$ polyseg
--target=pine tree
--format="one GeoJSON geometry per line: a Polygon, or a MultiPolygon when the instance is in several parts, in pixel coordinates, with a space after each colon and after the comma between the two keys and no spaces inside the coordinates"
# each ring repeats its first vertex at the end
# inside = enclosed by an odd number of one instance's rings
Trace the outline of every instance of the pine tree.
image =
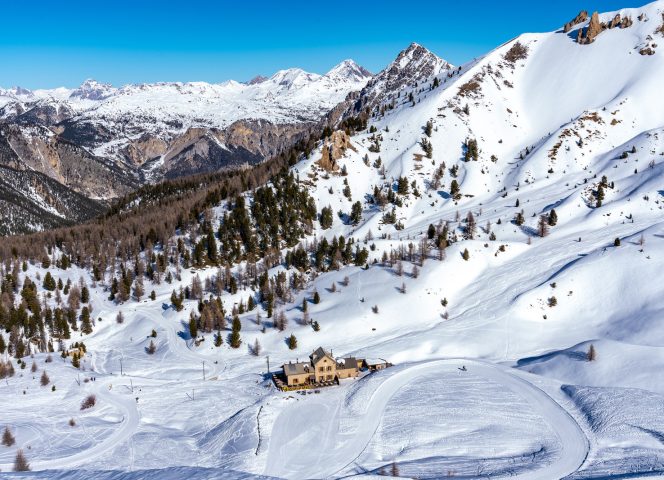
{"type": "Polygon", "coordinates": [[[235,331],[241,331],[241,322],[239,316],[235,315],[233,318],[232,323],[232,330],[235,331]]]}
{"type": "Polygon", "coordinates": [[[549,226],[547,219],[545,215],[541,215],[539,219],[538,226],[538,235],[541,237],[545,237],[548,235],[549,231],[548,224],[549,226]]]}
{"type": "Polygon", "coordinates": [[[15,444],[15,438],[12,434],[8,426],[6,426],[3,432],[2,439],[2,445],[4,445],[8,447],[10,447],[15,444]]]}
{"type": "Polygon", "coordinates": [[[588,361],[595,361],[596,359],[596,352],[595,348],[593,344],[591,344],[587,352],[586,357],[588,361]]]}
{"type": "Polygon", "coordinates": [[[313,320],[312,327],[315,332],[318,332],[320,330],[320,326],[318,322],[313,320]]]}
{"type": "Polygon", "coordinates": [[[450,185],[450,196],[455,200],[459,200],[461,197],[460,188],[458,183],[456,179],[453,179],[450,185]]]}
{"type": "Polygon", "coordinates": [[[313,297],[313,303],[315,304],[319,304],[320,302],[320,296],[318,292],[316,291],[315,290],[313,297]]]}
{"type": "Polygon", "coordinates": [[[150,342],[147,348],[146,347],[146,352],[151,355],[155,353],[156,351],[156,346],[153,340],[150,340],[150,342]]]}
{"type": "Polygon", "coordinates": [[[45,370],[42,373],[40,380],[40,382],[41,386],[45,386],[49,384],[50,383],[50,379],[45,370]]]}
{"type": "Polygon", "coordinates": [[[556,209],[552,209],[548,216],[548,225],[551,226],[555,226],[557,223],[558,217],[557,219],[557,214],[555,210],[556,209]]]}
{"type": "Polygon", "coordinates": [[[87,286],[83,286],[83,287],[81,290],[81,302],[83,303],[87,303],[90,301],[90,297],[89,290],[87,286]]]}
{"type": "Polygon", "coordinates": [[[22,449],[19,449],[16,454],[14,464],[14,472],[30,471],[30,467],[28,462],[24,454],[22,449]]]}
{"type": "Polygon", "coordinates": [[[469,260],[470,256],[469,252],[468,252],[467,248],[463,250],[462,257],[462,258],[467,261],[469,260]]]}
{"type": "Polygon", "coordinates": [[[431,137],[433,128],[433,125],[431,120],[430,120],[428,121],[427,121],[424,131],[427,136],[427,137],[431,137]]]}
{"type": "Polygon", "coordinates": [[[350,216],[350,220],[353,225],[356,225],[360,223],[362,216],[362,207],[361,203],[358,201],[352,205],[352,207],[350,216]]]}
{"type": "Polygon", "coordinates": [[[116,317],[116,321],[118,324],[122,324],[124,321],[124,316],[122,312],[123,311],[119,311],[116,317]]]}
{"type": "Polygon", "coordinates": [[[241,343],[241,339],[239,331],[232,331],[231,335],[230,336],[230,345],[231,347],[236,349],[240,347],[241,343]]]}
{"type": "Polygon", "coordinates": [[[297,348],[297,339],[294,334],[291,334],[288,340],[288,346],[290,350],[293,350],[297,348]]]}
{"type": "Polygon", "coordinates": [[[189,329],[190,335],[192,339],[196,339],[197,337],[198,331],[197,322],[194,316],[193,311],[190,316],[189,325],[189,329]]]}
{"type": "Polygon", "coordinates": [[[89,308],[86,306],[82,308],[81,319],[81,332],[84,334],[89,334],[93,332],[91,321],[89,308]]]}
{"type": "Polygon", "coordinates": [[[614,240],[614,246],[617,247],[621,245],[621,241],[619,237],[616,237],[614,240]]]}
{"type": "Polygon", "coordinates": [[[465,235],[466,239],[474,239],[474,237],[476,233],[476,222],[474,217],[471,211],[467,212],[466,222],[465,235]]]}
{"type": "Polygon", "coordinates": [[[514,223],[519,226],[523,225],[525,223],[525,219],[523,213],[519,212],[518,212],[515,218],[514,223]]]}
{"type": "Polygon", "coordinates": [[[56,288],[56,283],[50,272],[47,272],[44,278],[43,283],[43,288],[49,291],[54,291],[56,288]]]}
{"type": "Polygon", "coordinates": [[[145,291],[142,278],[138,277],[135,282],[134,284],[134,288],[133,293],[136,300],[140,302],[141,299],[145,293],[145,291]]]}
{"type": "Polygon", "coordinates": [[[253,355],[258,356],[260,355],[262,349],[259,341],[256,337],[252,350],[253,355]]]}
{"type": "Polygon", "coordinates": [[[72,356],[72,366],[76,368],[80,368],[80,361],[78,352],[75,352],[72,356]]]}

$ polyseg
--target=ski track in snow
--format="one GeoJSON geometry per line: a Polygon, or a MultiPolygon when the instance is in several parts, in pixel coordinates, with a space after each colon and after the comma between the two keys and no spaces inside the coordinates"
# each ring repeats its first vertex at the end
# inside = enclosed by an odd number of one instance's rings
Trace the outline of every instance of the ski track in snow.
{"type": "Polygon", "coordinates": [[[341,420],[343,396],[333,408],[328,402],[318,401],[294,404],[283,410],[277,419],[272,432],[264,474],[296,479],[336,477],[348,471],[365,450],[379,426],[388,403],[396,393],[418,377],[430,373],[445,370],[456,371],[461,363],[468,366],[473,373],[500,384],[517,394],[531,405],[532,409],[546,421],[558,437],[561,452],[553,463],[518,474],[515,478],[534,480],[547,480],[564,477],[578,470],[585,460],[589,450],[589,442],[581,428],[568,412],[546,393],[531,383],[519,372],[507,367],[469,359],[445,359],[416,364],[397,373],[386,380],[375,390],[366,406],[364,416],[354,420],[358,428],[349,439],[338,430],[341,420]],[[324,443],[313,449],[299,443],[293,433],[299,425],[307,431],[304,440],[315,437],[324,443]]]}
{"type": "MultiPolygon", "coordinates": [[[[105,439],[91,448],[80,451],[76,454],[50,460],[31,462],[31,470],[39,470],[68,469],[98,459],[131,437],[139,425],[140,418],[136,404],[133,398],[121,396],[113,393],[111,388],[112,384],[111,379],[98,385],[95,393],[98,399],[116,408],[122,413],[123,417],[118,427],[105,439]]],[[[10,472],[13,468],[13,464],[0,465],[0,470],[10,472]]]]}

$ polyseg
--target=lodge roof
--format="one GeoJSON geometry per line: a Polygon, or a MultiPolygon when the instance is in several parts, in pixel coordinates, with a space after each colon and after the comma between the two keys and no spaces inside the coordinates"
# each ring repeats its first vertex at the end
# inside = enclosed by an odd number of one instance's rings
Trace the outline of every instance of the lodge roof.
{"type": "Polygon", "coordinates": [[[328,352],[321,347],[318,347],[310,356],[311,361],[314,365],[317,361],[326,356],[332,358],[332,356],[330,352],[328,352]]]}
{"type": "Polygon", "coordinates": [[[298,362],[294,363],[288,363],[283,365],[284,374],[289,375],[304,374],[311,373],[311,365],[307,362],[298,362]]]}

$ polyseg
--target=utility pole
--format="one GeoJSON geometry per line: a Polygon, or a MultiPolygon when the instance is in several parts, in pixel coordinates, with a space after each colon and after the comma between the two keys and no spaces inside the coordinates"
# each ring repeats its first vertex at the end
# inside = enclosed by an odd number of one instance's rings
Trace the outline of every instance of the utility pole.
{"type": "Polygon", "coordinates": [[[267,372],[269,375],[270,371],[269,356],[270,355],[266,356],[267,366],[267,372]]]}

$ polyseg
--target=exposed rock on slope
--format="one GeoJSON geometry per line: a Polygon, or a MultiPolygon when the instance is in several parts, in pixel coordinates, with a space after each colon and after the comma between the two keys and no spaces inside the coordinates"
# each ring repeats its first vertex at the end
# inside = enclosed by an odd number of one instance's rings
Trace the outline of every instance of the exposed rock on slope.
{"type": "Polygon", "coordinates": [[[357,152],[357,149],[352,144],[349,136],[343,131],[338,130],[338,131],[333,132],[331,136],[326,138],[323,143],[321,157],[318,163],[319,163],[320,167],[328,171],[334,171],[338,170],[337,160],[343,157],[348,149],[357,152]]]}
{"type": "Polygon", "coordinates": [[[584,10],[583,10],[573,19],[569,22],[568,22],[564,25],[563,30],[566,34],[568,32],[575,26],[586,21],[588,17],[588,12],[584,10]]]}

